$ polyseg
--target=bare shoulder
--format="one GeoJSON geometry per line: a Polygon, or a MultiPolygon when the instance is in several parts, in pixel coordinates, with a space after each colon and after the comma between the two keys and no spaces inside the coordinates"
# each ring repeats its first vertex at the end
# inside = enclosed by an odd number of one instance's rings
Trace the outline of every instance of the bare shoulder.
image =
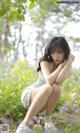
{"type": "Polygon", "coordinates": [[[41,67],[42,72],[45,71],[49,71],[49,63],[46,61],[41,61],[40,65],[41,67]]]}
{"type": "Polygon", "coordinates": [[[40,67],[49,67],[49,63],[46,61],[41,61],[40,65],[42,66],[40,67]]]}
{"type": "Polygon", "coordinates": [[[49,63],[46,61],[41,61],[40,66],[41,64],[41,70],[46,81],[47,81],[47,77],[49,76],[50,72],[49,67],[49,63]]]}

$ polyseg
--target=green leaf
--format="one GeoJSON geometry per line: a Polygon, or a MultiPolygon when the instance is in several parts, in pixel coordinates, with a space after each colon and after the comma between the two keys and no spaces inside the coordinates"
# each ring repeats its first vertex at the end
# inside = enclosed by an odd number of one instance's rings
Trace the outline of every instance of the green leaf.
{"type": "Polygon", "coordinates": [[[58,4],[57,0],[53,1],[53,6],[58,6],[58,4]]]}
{"type": "Polygon", "coordinates": [[[24,1],[24,3],[28,1],[26,0],[22,0],[23,3],[24,1]]]}
{"type": "Polygon", "coordinates": [[[5,12],[6,14],[6,9],[4,8],[2,9],[0,9],[0,17],[4,16],[5,12]]]}
{"type": "Polygon", "coordinates": [[[33,2],[31,1],[29,5],[30,10],[31,9],[35,6],[36,2],[34,0],[33,2]]]}

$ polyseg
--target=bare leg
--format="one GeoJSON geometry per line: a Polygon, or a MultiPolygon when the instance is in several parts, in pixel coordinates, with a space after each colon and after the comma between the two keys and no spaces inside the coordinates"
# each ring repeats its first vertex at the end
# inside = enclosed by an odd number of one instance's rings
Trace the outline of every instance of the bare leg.
{"type": "Polygon", "coordinates": [[[24,123],[28,125],[29,120],[39,112],[45,105],[48,99],[51,94],[52,90],[52,87],[49,85],[47,84],[43,86],[39,88],[39,89],[36,95],[31,103],[31,104],[25,117],[23,121],[24,123]]]}
{"type": "MultiPolygon", "coordinates": [[[[46,113],[47,115],[51,115],[53,110],[55,107],[60,97],[61,93],[61,85],[53,84],[52,89],[53,90],[51,95],[50,96],[46,105],[47,110],[46,113]]],[[[65,72],[62,76],[62,79],[64,79],[63,81],[68,78],[71,74],[71,71],[70,66],[68,70],[66,75],[65,72]],[[65,78],[63,78],[63,77],[64,77],[65,78]]]]}
{"type": "Polygon", "coordinates": [[[46,115],[48,115],[48,116],[52,114],[52,112],[56,105],[60,97],[61,93],[60,85],[54,84],[53,86],[53,90],[47,102],[46,107],[46,115]]]}

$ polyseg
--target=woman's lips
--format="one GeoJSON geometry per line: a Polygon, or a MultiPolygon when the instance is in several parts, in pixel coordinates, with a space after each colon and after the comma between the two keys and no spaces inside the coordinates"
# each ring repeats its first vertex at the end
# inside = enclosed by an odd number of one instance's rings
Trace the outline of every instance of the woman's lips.
{"type": "Polygon", "coordinates": [[[55,62],[60,62],[60,60],[55,60],[55,62]]]}

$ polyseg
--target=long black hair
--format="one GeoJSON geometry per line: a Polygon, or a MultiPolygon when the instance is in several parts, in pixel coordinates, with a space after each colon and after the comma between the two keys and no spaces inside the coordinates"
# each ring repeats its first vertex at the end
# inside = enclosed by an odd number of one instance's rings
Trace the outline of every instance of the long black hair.
{"type": "Polygon", "coordinates": [[[51,54],[55,52],[53,51],[57,51],[62,50],[64,54],[64,60],[67,59],[68,59],[70,52],[70,48],[67,41],[66,41],[64,37],[53,37],[55,38],[51,38],[53,39],[49,42],[44,51],[44,53],[43,57],[41,57],[38,63],[37,72],[41,70],[40,63],[42,61],[54,62],[53,61],[51,54]]]}

